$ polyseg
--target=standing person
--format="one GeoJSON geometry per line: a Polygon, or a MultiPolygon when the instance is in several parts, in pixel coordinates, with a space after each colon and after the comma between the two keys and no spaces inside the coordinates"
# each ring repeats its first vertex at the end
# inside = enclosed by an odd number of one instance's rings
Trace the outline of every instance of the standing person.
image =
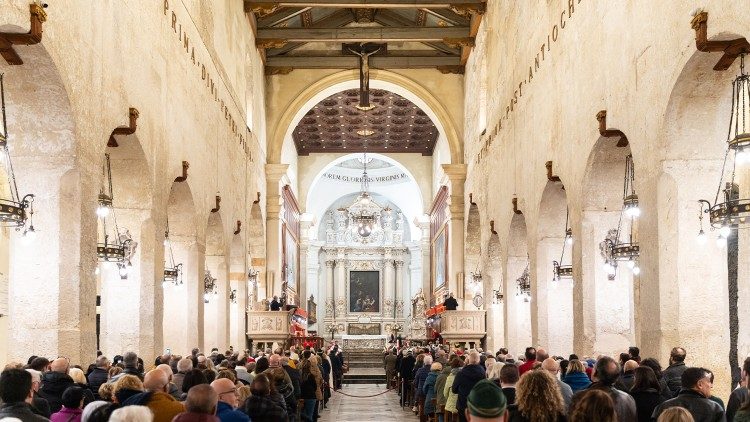
{"type": "Polygon", "coordinates": [[[452,386],[455,380],[456,375],[459,373],[463,366],[463,361],[455,355],[450,362],[451,372],[447,378],[446,381],[443,394],[446,396],[446,401],[445,410],[453,414],[458,414],[457,405],[458,395],[452,391],[452,386]]]}
{"type": "Polygon", "coordinates": [[[686,355],[685,349],[680,347],[675,347],[670,351],[669,365],[663,372],[663,376],[670,391],[674,398],[680,390],[682,374],[687,368],[684,362],[686,355]]]}
{"type": "Polygon", "coordinates": [[[431,366],[433,362],[432,356],[428,354],[425,354],[422,361],[422,366],[417,369],[414,380],[415,385],[415,389],[417,401],[417,412],[421,409],[423,410],[425,406],[425,395],[423,387],[426,380],[431,370],[431,366]]]}
{"type": "Polygon", "coordinates": [[[580,395],[577,395],[576,399],[571,407],[568,420],[570,422],[618,422],[617,417],[612,399],[606,392],[595,389],[583,391],[580,395]]]}
{"type": "Polygon", "coordinates": [[[639,366],[633,371],[634,381],[630,393],[635,400],[638,422],[650,422],[654,409],[665,401],[661,394],[659,383],[653,370],[647,366],[639,366]]]}
{"type": "MultiPolygon", "coordinates": [[[[144,392],[133,395],[122,402],[123,406],[138,405],[147,407],[153,412],[154,418],[154,422],[170,422],[177,415],[185,411],[185,407],[169,393],[169,382],[167,374],[163,371],[159,369],[153,369],[144,376],[143,386],[144,392]]],[[[188,391],[188,398],[190,394],[188,391]]]]}
{"type": "Polygon", "coordinates": [[[72,378],[68,375],[69,363],[66,358],[58,358],[50,363],[50,371],[43,374],[42,379],[42,385],[39,391],[39,395],[48,401],[51,413],[56,413],[62,408],[62,395],[65,390],[75,384],[72,378]]]}
{"type": "Polygon", "coordinates": [[[82,412],[84,404],[84,388],[77,386],[71,386],[66,389],[62,396],[62,406],[61,410],[51,415],[50,420],[52,422],[81,422],[82,412]]]}
{"type": "Polygon", "coordinates": [[[238,388],[229,378],[221,378],[212,382],[211,385],[218,397],[216,416],[223,422],[250,422],[249,417],[244,413],[238,410],[239,402],[238,388]]]}
{"type": "Polygon", "coordinates": [[[623,389],[623,391],[629,392],[632,388],[634,384],[634,371],[639,365],[636,361],[632,360],[627,360],[624,364],[622,373],[618,382],[619,386],[623,389]]]}
{"type": "Polygon", "coordinates": [[[322,373],[323,379],[323,386],[322,390],[323,394],[323,409],[327,408],[327,404],[331,396],[330,385],[331,387],[331,365],[330,360],[326,354],[321,351],[318,354],[319,359],[321,362],[322,373]]]}
{"type": "Polygon", "coordinates": [[[682,374],[681,383],[681,388],[676,398],[665,401],[655,409],[652,415],[652,419],[658,418],[663,411],[672,407],[682,407],[688,410],[693,417],[698,422],[721,422],[725,421],[724,411],[719,404],[709,399],[711,396],[711,391],[713,387],[710,371],[704,368],[695,367],[685,368],[682,374]]]}
{"type": "Polygon", "coordinates": [[[202,384],[193,387],[189,390],[187,398],[185,402],[185,412],[174,417],[170,422],[220,422],[219,418],[215,416],[218,404],[218,396],[216,392],[210,385],[202,384]]]}
{"type": "Polygon", "coordinates": [[[179,360],[176,365],[177,369],[177,373],[173,374],[173,379],[172,381],[179,391],[182,391],[182,385],[186,374],[193,370],[193,361],[190,357],[186,357],[179,360]]]}
{"type": "Polygon", "coordinates": [[[289,420],[285,408],[272,399],[271,395],[273,386],[266,374],[259,374],[253,380],[251,384],[251,396],[247,398],[242,409],[250,418],[254,422],[285,422],[289,420]]]}
{"type": "Polygon", "coordinates": [[[445,386],[447,379],[450,374],[452,369],[450,365],[446,364],[447,365],[443,365],[443,370],[439,374],[436,379],[435,389],[437,410],[438,414],[438,422],[443,422],[444,413],[439,411],[445,408],[447,401],[447,396],[445,393],[445,386]]]}
{"type": "Polygon", "coordinates": [[[467,399],[467,407],[465,415],[468,422],[502,422],[507,420],[507,400],[498,387],[490,381],[485,379],[478,382],[472,389],[467,399]]]}
{"type": "Polygon", "coordinates": [[[281,304],[278,299],[278,296],[273,296],[273,298],[271,302],[270,303],[270,310],[273,311],[280,311],[281,309],[281,304]]]}
{"type": "Polygon", "coordinates": [[[576,393],[587,388],[591,385],[591,381],[586,373],[586,370],[580,360],[574,359],[568,363],[568,371],[563,379],[564,382],[569,385],[571,390],[576,393]]]}
{"type": "Polygon", "coordinates": [[[442,370],[442,364],[436,362],[431,364],[429,372],[422,386],[422,391],[424,398],[424,415],[430,418],[437,412],[436,406],[433,402],[433,400],[436,396],[436,383],[438,376],[442,370]]]}
{"type": "Polygon", "coordinates": [[[605,356],[599,359],[595,364],[595,372],[594,374],[596,381],[588,388],[599,389],[608,393],[613,400],[619,421],[633,421],[637,419],[635,403],[634,399],[629,394],[615,388],[615,384],[619,378],[620,374],[620,368],[617,362],[611,357],[605,356]]]}
{"type": "Polygon", "coordinates": [[[315,408],[320,396],[320,391],[323,381],[321,373],[315,360],[307,359],[300,364],[300,380],[301,394],[300,398],[304,400],[304,405],[302,413],[304,420],[314,421],[315,408]]]}
{"type": "Polygon", "coordinates": [[[87,377],[89,386],[93,393],[95,400],[100,400],[101,399],[98,394],[99,387],[108,381],[108,372],[111,365],[109,359],[104,355],[97,357],[94,367],[87,377]]]}
{"type": "Polygon", "coordinates": [[[547,370],[553,377],[558,385],[561,394],[565,405],[565,412],[566,414],[570,406],[572,400],[573,392],[570,386],[560,380],[558,376],[560,371],[559,363],[552,358],[546,358],[542,363],[542,369],[547,370]]]}
{"type": "Polygon", "coordinates": [[[641,361],[640,365],[650,367],[654,372],[658,381],[659,381],[660,389],[661,394],[664,400],[668,400],[674,397],[665,380],[663,376],[661,364],[657,360],[653,358],[648,358],[641,361]]]}
{"type": "Polygon", "coordinates": [[[565,421],[564,402],[556,381],[548,371],[540,370],[533,370],[521,377],[517,385],[516,399],[517,407],[511,409],[509,413],[509,422],[534,422],[541,421],[552,422],[565,421]]]}
{"type": "Polygon", "coordinates": [[[72,378],[75,384],[83,389],[84,401],[84,406],[94,401],[95,399],[93,392],[89,389],[88,382],[83,371],[79,368],[74,367],[69,369],[68,375],[72,378]]]}
{"type": "Polygon", "coordinates": [[[452,392],[458,395],[457,406],[457,410],[460,422],[466,422],[465,412],[467,404],[467,398],[475,384],[481,380],[486,379],[484,367],[480,365],[480,358],[479,354],[476,350],[472,350],[469,354],[466,360],[466,365],[456,376],[451,388],[452,392]]]}
{"type": "Polygon", "coordinates": [[[392,381],[395,376],[396,368],[396,362],[397,360],[394,349],[391,349],[388,353],[384,358],[384,367],[386,375],[386,385],[390,386],[392,381]]]}
{"type": "Polygon", "coordinates": [[[519,375],[522,375],[533,368],[536,362],[536,349],[533,347],[527,347],[525,350],[525,357],[526,361],[521,365],[519,367],[519,375]]]}
{"type": "Polygon", "coordinates": [[[442,305],[446,307],[444,308],[449,311],[453,310],[457,310],[458,304],[457,300],[453,297],[453,293],[449,293],[449,297],[447,297],[442,305]]]}
{"type": "Polygon", "coordinates": [[[750,382],[750,357],[747,357],[743,364],[741,372],[741,385],[730,394],[726,409],[726,417],[728,422],[733,422],[735,414],[742,404],[746,402],[750,399],[750,395],[748,389],[748,382],[750,382]]]}
{"type": "Polygon", "coordinates": [[[416,359],[413,355],[412,350],[406,350],[406,356],[402,360],[399,368],[399,372],[401,379],[401,405],[402,407],[408,404],[408,395],[407,393],[410,387],[412,379],[413,370],[416,363],[416,359]]]}
{"type": "Polygon", "coordinates": [[[507,400],[509,406],[515,405],[516,401],[516,387],[520,377],[519,376],[518,368],[512,364],[506,364],[501,368],[499,381],[501,389],[507,400]]]}
{"type": "Polygon", "coordinates": [[[297,399],[294,394],[294,388],[291,380],[287,373],[280,365],[281,357],[277,354],[273,354],[268,358],[269,367],[264,373],[268,375],[270,380],[273,382],[276,390],[283,398],[285,403],[285,409],[287,410],[290,421],[296,420],[297,403],[297,399]]]}
{"type": "Polygon", "coordinates": [[[32,375],[24,369],[7,369],[0,373],[0,398],[3,404],[0,407],[0,419],[7,418],[17,418],[25,422],[41,422],[50,421],[45,416],[39,415],[31,405],[33,397],[32,380],[32,375]]]}

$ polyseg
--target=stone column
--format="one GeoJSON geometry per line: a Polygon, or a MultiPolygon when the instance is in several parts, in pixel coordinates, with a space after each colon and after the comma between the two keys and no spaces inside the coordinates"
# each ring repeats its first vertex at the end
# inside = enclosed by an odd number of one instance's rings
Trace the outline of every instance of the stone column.
{"type": "Polygon", "coordinates": [[[229,280],[229,263],[226,256],[218,256],[219,260],[216,274],[218,294],[217,296],[216,335],[216,345],[222,352],[228,348],[230,334],[229,311],[230,306],[229,293],[230,289],[229,280]]]}
{"type": "Polygon", "coordinates": [[[397,259],[395,262],[395,274],[396,296],[395,300],[396,312],[395,314],[396,318],[404,318],[404,312],[403,285],[404,263],[403,259],[397,259]]]}
{"type": "MultiPolygon", "coordinates": [[[[463,296],[463,289],[459,292],[459,282],[458,278],[465,273],[464,265],[464,188],[467,166],[464,164],[443,164],[442,167],[450,182],[449,191],[449,206],[450,214],[448,224],[449,235],[448,242],[448,272],[446,275],[448,279],[448,290],[457,294],[463,296]]],[[[432,294],[429,289],[424,291],[430,292],[430,298],[432,294]]]]}
{"type": "Polygon", "coordinates": [[[334,291],[336,295],[335,300],[335,318],[345,318],[348,307],[348,300],[346,296],[346,270],[347,259],[340,257],[335,260],[335,284],[334,291]]]}
{"type": "Polygon", "coordinates": [[[189,246],[186,259],[183,264],[183,279],[187,291],[186,326],[187,327],[182,345],[183,355],[190,352],[192,348],[201,346],[204,342],[204,287],[203,282],[205,270],[205,245],[201,243],[195,242],[189,246]]]}
{"type": "Polygon", "coordinates": [[[334,265],[335,261],[330,259],[326,259],[325,264],[325,277],[326,281],[325,300],[324,307],[325,305],[325,314],[326,318],[334,318],[335,303],[334,280],[334,265]]]}
{"type": "MultiPolygon", "coordinates": [[[[411,264],[413,268],[416,261],[421,261],[421,266],[422,270],[421,275],[421,287],[423,292],[426,292],[425,296],[428,300],[431,295],[431,278],[430,233],[430,222],[428,216],[425,221],[416,221],[417,226],[420,228],[420,237],[417,250],[411,248],[411,264]]],[[[408,295],[407,295],[410,299],[413,294],[411,290],[408,295]]]]}
{"type": "MultiPolygon", "coordinates": [[[[283,185],[283,180],[289,166],[288,164],[266,164],[266,191],[267,195],[266,208],[266,217],[267,221],[266,228],[266,294],[269,299],[274,295],[280,296],[283,279],[282,266],[282,253],[281,224],[280,215],[282,211],[283,201],[281,195],[281,189],[283,185]]],[[[265,298],[257,298],[261,300],[265,298]]]]}
{"type": "Polygon", "coordinates": [[[394,269],[394,263],[392,254],[390,249],[386,249],[384,255],[383,266],[384,293],[383,314],[385,318],[391,318],[395,316],[395,301],[394,292],[395,288],[394,269]]]}

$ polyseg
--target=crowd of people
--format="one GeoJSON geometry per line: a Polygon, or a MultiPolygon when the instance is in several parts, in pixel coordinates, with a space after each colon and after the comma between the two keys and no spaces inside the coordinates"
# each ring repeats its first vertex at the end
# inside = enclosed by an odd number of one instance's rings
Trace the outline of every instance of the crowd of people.
{"type": "Polygon", "coordinates": [[[129,352],[109,358],[101,354],[85,369],[71,364],[66,357],[51,359],[32,355],[26,363],[9,363],[0,374],[0,421],[17,420],[24,422],[50,421],[55,422],[150,422],[187,422],[196,421],[247,422],[315,422],[327,404],[332,388],[340,389],[344,363],[341,348],[334,341],[325,351],[312,348],[268,349],[255,353],[212,350],[208,355],[195,348],[188,356],[166,354],[158,357],[147,367],[137,353],[129,352]]]}
{"type": "Polygon", "coordinates": [[[741,382],[732,392],[726,404],[712,393],[714,376],[710,369],[686,366],[686,351],[678,346],[672,349],[667,367],[663,368],[656,358],[641,359],[639,349],[633,346],[616,359],[610,356],[582,357],[573,354],[568,357],[550,356],[544,349],[528,347],[522,355],[514,357],[504,348],[493,354],[477,349],[466,350],[431,344],[425,347],[391,347],[385,351],[384,362],[387,380],[397,383],[402,407],[408,405],[421,421],[458,422],[474,421],[479,422],[557,422],[561,421],[580,422],[750,422],[750,395],[747,388],[750,375],[750,356],[745,360],[741,370],[741,382]]]}

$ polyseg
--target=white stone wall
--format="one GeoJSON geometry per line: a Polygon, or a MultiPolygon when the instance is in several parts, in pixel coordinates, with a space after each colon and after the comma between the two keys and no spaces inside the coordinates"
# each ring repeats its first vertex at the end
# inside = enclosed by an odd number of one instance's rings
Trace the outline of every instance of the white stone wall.
{"type": "MultiPolygon", "coordinates": [[[[94,211],[101,178],[101,165],[108,137],[115,127],[127,125],[129,106],[140,111],[135,139],[143,152],[141,163],[146,174],[133,180],[148,180],[147,184],[116,180],[125,192],[144,190],[149,203],[143,209],[150,222],[128,228],[146,238],[137,239],[148,254],[135,265],[141,271],[121,289],[104,280],[103,293],[114,300],[102,310],[110,327],[101,333],[107,354],[124,352],[123,348],[133,348],[149,362],[168,342],[175,353],[187,353],[203,335],[202,320],[186,328],[188,316],[202,312],[197,271],[191,271],[183,293],[165,292],[167,306],[163,305],[161,279],[163,251],[154,252],[162,241],[166,225],[167,203],[174,178],[180,175],[182,160],[190,163],[188,182],[193,207],[179,210],[188,216],[184,222],[193,226],[194,237],[188,240],[202,261],[206,245],[206,222],[217,191],[222,197],[221,207],[223,239],[231,239],[237,219],[243,222],[242,256],[246,254],[248,219],[255,192],[264,192],[265,133],[264,94],[261,63],[242,2],[207,3],[198,1],[168,1],[107,4],[71,1],[51,3],[41,45],[15,47],[26,64],[12,67],[0,60],[0,72],[6,73],[11,149],[21,190],[37,193],[35,226],[40,233],[36,251],[46,257],[43,267],[26,249],[11,256],[11,359],[25,359],[29,354],[68,355],[74,363],[87,364],[95,357],[94,332],[96,219],[94,211]],[[181,302],[172,307],[171,299],[181,302]]],[[[29,2],[12,0],[0,6],[0,29],[25,32],[29,21],[29,2]]],[[[218,347],[227,347],[228,340],[224,334],[218,347]]],[[[114,208],[127,207],[116,200],[114,208]]],[[[221,323],[229,326],[225,312],[221,323]]]]}
{"type": "MultiPolygon", "coordinates": [[[[698,198],[713,198],[719,175],[716,165],[723,157],[731,79],[738,71],[738,61],[726,73],[711,70],[721,54],[696,52],[690,21],[697,5],[707,7],[709,37],[750,37],[750,12],[738,2],[720,1],[703,5],[688,1],[650,2],[643,1],[611,2],[588,0],[555,1],[526,6],[511,2],[490,2],[465,74],[464,131],[464,158],[468,166],[466,191],[474,194],[484,226],[493,219],[502,245],[507,245],[512,216],[511,199],[515,194],[528,226],[529,251],[536,250],[539,206],[546,181],[545,162],[551,160],[565,187],[575,242],[573,248],[574,281],[572,314],[573,350],[579,354],[624,352],[629,344],[641,346],[641,356],[654,356],[666,365],[669,348],[679,345],[688,349],[688,364],[705,366],[717,372],[716,390],[719,395],[728,392],[728,318],[725,253],[711,242],[701,249],[694,240],[698,230],[698,198]],[[600,190],[593,190],[586,178],[592,163],[589,158],[597,141],[615,143],[616,139],[600,140],[595,114],[607,109],[607,127],[621,129],[628,137],[636,168],[636,185],[643,212],[638,228],[642,256],[640,278],[618,271],[618,279],[610,283],[601,272],[600,258],[592,243],[602,241],[603,203],[596,205],[610,188],[617,203],[622,190],[622,173],[618,170],[611,181],[599,176],[600,190]],[[487,134],[476,135],[481,104],[472,97],[482,85],[488,87],[487,134]],[[482,62],[487,62],[486,82],[482,70],[482,62]]],[[[506,342],[512,347],[525,326],[505,325],[506,342]]],[[[556,326],[548,323],[544,334],[537,331],[542,326],[535,316],[535,342],[548,337],[556,326]]],[[[740,361],[748,349],[746,334],[740,334],[740,361]]],[[[516,268],[503,246],[503,265],[516,268]]],[[[551,307],[535,311],[548,313],[550,323],[556,313],[551,307]]],[[[490,238],[490,231],[482,228],[483,245],[490,238]]],[[[747,301],[747,287],[741,287],[741,301],[747,301]]],[[[741,312],[741,328],[748,320],[741,312]]]]}

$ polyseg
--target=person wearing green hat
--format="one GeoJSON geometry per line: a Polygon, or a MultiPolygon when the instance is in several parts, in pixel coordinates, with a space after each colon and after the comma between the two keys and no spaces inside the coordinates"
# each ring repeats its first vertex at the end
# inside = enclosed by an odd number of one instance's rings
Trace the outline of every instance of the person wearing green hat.
{"type": "Polygon", "coordinates": [[[478,382],[471,390],[467,398],[467,406],[465,413],[467,422],[507,422],[507,401],[501,389],[494,382],[485,379],[478,382]]]}

